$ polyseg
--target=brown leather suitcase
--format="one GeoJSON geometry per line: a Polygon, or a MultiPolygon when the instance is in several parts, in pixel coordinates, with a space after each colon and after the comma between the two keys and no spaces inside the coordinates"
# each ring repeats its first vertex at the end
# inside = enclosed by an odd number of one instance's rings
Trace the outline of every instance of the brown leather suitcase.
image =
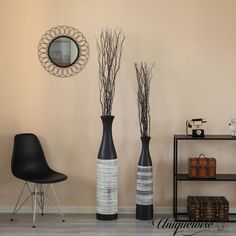
{"type": "Polygon", "coordinates": [[[227,199],[223,196],[188,196],[187,201],[187,208],[189,220],[194,221],[228,221],[229,219],[229,203],[227,199]]]}
{"type": "Polygon", "coordinates": [[[214,158],[208,158],[202,153],[198,156],[200,157],[193,158],[189,158],[188,163],[188,169],[189,177],[192,178],[215,178],[216,176],[216,159],[214,158]]]}

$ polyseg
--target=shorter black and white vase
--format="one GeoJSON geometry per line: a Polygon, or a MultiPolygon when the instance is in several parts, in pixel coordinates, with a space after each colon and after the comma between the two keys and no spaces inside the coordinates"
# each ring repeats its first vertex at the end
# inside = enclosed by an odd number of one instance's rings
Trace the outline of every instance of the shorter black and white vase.
{"type": "Polygon", "coordinates": [[[114,220],[118,218],[118,165],[117,156],[115,148],[113,141],[112,132],[112,123],[115,116],[101,116],[102,121],[103,125],[103,133],[102,140],[99,151],[97,159],[97,187],[96,191],[97,199],[97,211],[96,218],[100,220],[114,220]]]}
{"type": "Polygon", "coordinates": [[[137,169],[137,178],[136,199],[136,219],[143,220],[149,220],[153,219],[153,177],[152,162],[149,150],[149,143],[151,138],[147,136],[143,137],[141,137],[142,145],[142,149],[137,169]]]}

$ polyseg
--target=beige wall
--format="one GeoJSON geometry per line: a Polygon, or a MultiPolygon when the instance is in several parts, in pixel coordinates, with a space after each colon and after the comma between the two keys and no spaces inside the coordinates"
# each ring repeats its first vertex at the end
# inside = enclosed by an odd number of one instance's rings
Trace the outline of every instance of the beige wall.
{"type": "MultiPolygon", "coordinates": [[[[102,128],[100,118],[101,110],[99,101],[96,38],[103,27],[122,27],[127,34],[121,69],[117,80],[113,111],[115,117],[113,131],[119,162],[119,206],[124,207],[135,207],[136,166],[140,153],[140,144],[135,89],[136,81],[133,63],[142,61],[155,62],[151,92],[151,111],[152,121],[151,134],[152,138],[150,147],[154,168],[155,206],[161,207],[172,207],[172,156],[173,134],[185,132],[185,120],[194,117],[205,117],[208,121],[205,127],[207,134],[229,134],[227,123],[231,117],[236,117],[235,101],[236,71],[236,1],[230,0],[87,0],[0,0],[0,28],[1,32],[0,45],[0,186],[0,206],[13,205],[21,183],[11,175],[10,164],[14,134],[21,132],[35,132],[40,137],[50,165],[68,175],[70,179],[56,187],[63,206],[77,206],[94,207],[96,203],[96,158],[101,139],[102,128]],[[90,46],[90,55],[89,62],[82,72],[70,79],[58,79],[46,72],[40,64],[37,54],[38,43],[42,35],[49,29],[58,25],[66,25],[76,27],[86,36],[90,46]]],[[[208,155],[218,157],[218,168],[227,171],[236,172],[236,149],[234,143],[208,142],[193,146],[181,146],[182,159],[204,152],[208,155]]],[[[207,188],[219,195],[224,194],[232,200],[232,204],[236,206],[233,197],[236,193],[235,184],[218,185],[212,184],[195,185],[185,184],[181,191],[184,196],[184,190],[197,194],[203,194],[207,188]]],[[[186,168],[186,161],[181,164],[186,168]]]]}

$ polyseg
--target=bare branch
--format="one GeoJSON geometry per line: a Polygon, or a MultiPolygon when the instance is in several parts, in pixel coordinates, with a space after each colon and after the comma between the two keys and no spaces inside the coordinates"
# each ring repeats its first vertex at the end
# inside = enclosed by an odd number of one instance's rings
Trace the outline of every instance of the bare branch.
{"type": "Polygon", "coordinates": [[[149,68],[147,64],[147,63],[142,62],[139,66],[137,63],[134,64],[136,72],[137,82],[137,94],[138,112],[140,128],[140,132],[142,137],[146,136],[150,136],[150,129],[151,121],[149,100],[150,90],[150,82],[152,78],[152,69],[154,65],[153,63],[149,68]]]}
{"type": "Polygon", "coordinates": [[[102,115],[111,115],[112,109],[113,100],[115,92],[115,82],[118,72],[120,68],[121,58],[123,45],[125,37],[123,30],[121,28],[120,30],[116,29],[114,31],[107,29],[103,29],[100,35],[99,39],[97,39],[98,62],[99,68],[99,83],[100,97],[100,101],[102,108],[102,115]]]}

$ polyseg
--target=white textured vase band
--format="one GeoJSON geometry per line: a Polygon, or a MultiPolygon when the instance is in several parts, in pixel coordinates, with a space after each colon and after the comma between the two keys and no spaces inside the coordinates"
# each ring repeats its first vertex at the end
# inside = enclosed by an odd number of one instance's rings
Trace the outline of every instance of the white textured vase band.
{"type": "Polygon", "coordinates": [[[97,209],[97,213],[100,214],[107,214],[105,215],[113,214],[117,214],[118,212],[118,160],[116,159],[111,160],[97,159],[97,209]]]}
{"type": "Polygon", "coordinates": [[[137,169],[137,180],[136,199],[136,204],[141,205],[152,205],[153,203],[153,179],[152,166],[138,166],[137,169]]]}

